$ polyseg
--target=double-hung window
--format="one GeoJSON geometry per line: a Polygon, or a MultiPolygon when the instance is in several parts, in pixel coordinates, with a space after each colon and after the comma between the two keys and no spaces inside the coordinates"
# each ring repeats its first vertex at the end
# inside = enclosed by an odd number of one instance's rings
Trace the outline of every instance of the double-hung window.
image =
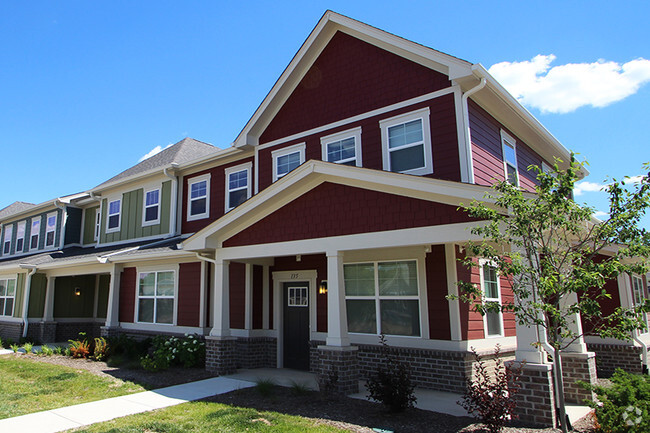
{"type": "MultiPolygon", "coordinates": [[[[643,281],[641,277],[632,274],[631,279],[634,305],[639,306],[644,303],[646,298],[644,289],[643,285],[643,281]]],[[[647,314],[643,312],[643,317],[647,323],[647,314]]]]}
{"type": "Polygon", "coordinates": [[[100,210],[96,210],[95,220],[94,235],[93,240],[98,241],[100,236],[101,220],[101,214],[100,210]]]}
{"type": "Polygon", "coordinates": [[[361,127],[331,135],[321,138],[322,152],[322,157],[323,161],[332,162],[346,165],[357,166],[362,166],[361,157],[361,127]]]}
{"type": "Polygon", "coordinates": [[[121,199],[116,199],[118,200],[108,201],[107,224],[107,232],[115,232],[119,231],[120,227],[121,205],[121,199]]]}
{"type": "Polygon", "coordinates": [[[276,150],[272,152],[273,166],[273,180],[274,182],[287,174],[305,162],[305,143],[295,145],[285,148],[276,150]]]}
{"type": "Polygon", "coordinates": [[[39,217],[32,220],[31,225],[30,240],[30,244],[29,248],[32,250],[38,249],[39,245],[40,232],[41,222],[41,218],[39,217]]]}
{"type": "Polygon", "coordinates": [[[160,189],[153,189],[144,193],[144,197],[143,226],[152,225],[156,224],[160,222],[160,189]]]}
{"type": "Polygon", "coordinates": [[[382,144],[383,166],[384,170],[401,173],[421,175],[433,173],[432,150],[429,116],[429,108],[420,110],[380,121],[380,126],[382,134],[382,144]]]}
{"type": "Polygon", "coordinates": [[[348,330],[352,333],[397,335],[404,336],[421,336],[418,280],[416,259],[405,261],[393,261],[344,264],[345,291],[348,323],[348,330]]]}
{"type": "Polygon", "coordinates": [[[173,324],[174,308],[175,282],[175,275],[174,271],[153,271],[151,272],[141,272],[139,275],[138,300],[138,322],[146,323],[173,324]]]}
{"type": "Polygon", "coordinates": [[[16,242],[15,253],[22,253],[24,250],[24,241],[25,237],[26,221],[22,221],[17,224],[17,231],[16,242]]]}
{"type": "Polygon", "coordinates": [[[519,186],[519,179],[517,166],[516,147],[516,139],[501,129],[501,137],[505,179],[514,186],[519,186]]]}
{"type": "Polygon", "coordinates": [[[208,217],[209,215],[209,203],[210,181],[210,175],[203,175],[189,179],[188,180],[188,190],[187,219],[191,221],[208,217]]]}
{"type": "Polygon", "coordinates": [[[251,195],[251,179],[250,179],[252,164],[248,163],[226,169],[225,172],[226,183],[225,206],[225,211],[227,212],[247,200],[251,195]]]}
{"type": "MultiPolygon", "coordinates": [[[[481,281],[485,305],[491,303],[501,306],[500,283],[497,268],[488,262],[483,262],[481,266],[481,281]]],[[[486,336],[490,337],[501,336],[503,335],[502,313],[499,307],[499,311],[487,311],[484,317],[484,323],[486,336]]]]}
{"type": "Polygon", "coordinates": [[[51,213],[47,215],[46,227],[45,238],[45,246],[48,247],[54,246],[55,240],[55,234],[57,222],[57,213],[51,213]]]}
{"type": "Polygon", "coordinates": [[[0,279],[0,316],[5,316],[9,317],[13,316],[15,302],[16,288],[16,279],[0,279]]]}
{"type": "Polygon", "coordinates": [[[5,227],[4,231],[3,252],[4,255],[10,254],[12,238],[13,234],[13,225],[10,225],[5,227]]]}

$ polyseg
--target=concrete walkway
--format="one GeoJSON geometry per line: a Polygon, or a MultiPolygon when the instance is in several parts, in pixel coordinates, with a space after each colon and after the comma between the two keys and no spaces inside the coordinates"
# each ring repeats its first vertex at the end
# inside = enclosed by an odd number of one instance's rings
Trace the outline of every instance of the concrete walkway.
{"type": "Polygon", "coordinates": [[[252,382],[224,377],[218,377],[170,387],[66,407],[0,420],[0,432],[10,432],[53,433],[110,420],[121,417],[172,406],[256,385],[252,382]]]}

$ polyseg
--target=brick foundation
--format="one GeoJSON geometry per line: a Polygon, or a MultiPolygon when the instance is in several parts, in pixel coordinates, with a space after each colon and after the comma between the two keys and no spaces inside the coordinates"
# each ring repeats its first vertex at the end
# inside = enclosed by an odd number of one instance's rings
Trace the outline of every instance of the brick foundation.
{"type": "Polygon", "coordinates": [[[577,384],[579,380],[593,385],[597,385],[596,364],[595,354],[593,352],[581,353],[562,352],[562,366],[564,383],[565,401],[569,403],[584,404],[585,400],[594,401],[595,397],[594,393],[577,384]]]}
{"type": "Polygon", "coordinates": [[[206,371],[220,375],[233,374],[236,370],[236,363],[237,343],[235,338],[223,337],[216,337],[206,336],[206,371]]]}
{"type": "Polygon", "coordinates": [[[630,345],[607,344],[593,343],[587,345],[588,351],[596,353],[596,366],[598,377],[604,378],[609,377],[613,374],[616,368],[620,368],[627,372],[637,374],[642,374],[642,369],[641,354],[642,350],[641,347],[630,345]]]}
{"type": "Polygon", "coordinates": [[[556,423],[555,403],[552,370],[551,364],[527,364],[523,367],[520,379],[521,388],[516,397],[517,403],[516,413],[520,421],[528,424],[549,427],[554,427],[556,423]]]}
{"type": "Polygon", "coordinates": [[[120,328],[118,327],[111,327],[104,326],[100,327],[100,336],[106,338],[111,338],[116,337],[120,335],[120,328]]]}
{"type": "Polygon", "coordinates": [[[277,368],[277,339],[272,337],[238,337],[235,342],[236,348],[236,367],[249,369],[256,368],[277,368]]]}
{"type": "Polygon", "coordinates": [[[6,322],[0,321],[0,338],[5,342],[10,340],[14,342],[14,343],[18,343],[22,336],[23,328],[23,324],[20,322],[6,322]]]}
{"type": "Polygon", "coordinates": [[[102,322],[60,322],[56,323],[56,330],[55,339],[50,342],[60,342],[67,341],[71,339],[77,339],[80,332],[85,332],[88,339],[92,339],[101,335],[102,322]]]}
{"type": "Polygon", "coordinates": [[[358,350],[356,346],[341,347],[337,347],[322,345],[317,347],[318,357],[318,363],[315,370],[320,389],[323,391],[346,395],[359,392],[358,381],[359,383],[359,375],[358,350]]]}

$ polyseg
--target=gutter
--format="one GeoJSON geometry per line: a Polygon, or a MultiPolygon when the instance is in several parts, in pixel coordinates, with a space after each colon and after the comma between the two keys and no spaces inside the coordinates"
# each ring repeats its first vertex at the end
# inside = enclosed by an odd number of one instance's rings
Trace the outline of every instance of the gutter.
{"type": "Polygon", "coordinates": [[[468,108],[468,98],[485,87],[487,83],[486,79],[479,70],[480,83],[463,94],[461,99],[463,119],[465,126],[465,145],[467,178],[468,183],[474,184],[474,174],[472,150],[471,133],[468,108]]]}
{"type": "Polygon", "coordinates": [[[29,300],[31,288],[32,276],[37,272],[37,266],[33,265],[25,264],[20,264],[19,266],[24,269],[31,269],[27,276],[25,288],[25,293],[24,298],[22,319],[24,324],[23,329],[23,333],[22,337],[24,338],[27,336],[28,328],[28,312],[29,300]]]}
{"type": "Polygon", "coordinates": [[[178,211],[177,207],[178,193],[178,177],[174,175],[169,174],[167,170],[171,168],[174,171],[176,171],[179,165],[176,163],[172,163],[170,167],[166,167],[162,170],[164,175],[171,179],[172,183],[171,195],[170,214],[170,222],[169,233],[167,238],[176,236],[177,232],[177,219],[178,211]]]}

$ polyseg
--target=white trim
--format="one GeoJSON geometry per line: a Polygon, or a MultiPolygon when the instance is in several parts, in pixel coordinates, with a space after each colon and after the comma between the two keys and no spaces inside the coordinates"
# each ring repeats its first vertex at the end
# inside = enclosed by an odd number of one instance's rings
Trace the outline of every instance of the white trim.
{"type": "Polygon", "coordinates": [[[230,206],[230,192],[231,194],[229,176],[232,174],[244,171],[246,171],[247,179],[247,185],[244,187],[237,188],[233,191],[237,191],[246,188],[246,201],[252,196],[252,184],[251,180],[252,168],[252,162],[249,162],[228,168],[224,170],[225,175],[224,194],[224,208],[226,213],[237,206],[230,206]]]}
{"type": "MultiPolygon", "coordinates": [[[[45,231],[44,248],[50,247],[54,247],[56,244],[56,228],[58,221],[58,212],[55,211],[47,214],[46,217],[45,231]],[[49,231],[49,226],[48,222],[51,217],[55,217],[53,229],[49,231]],[[52,243],[48,245],[48,233],[53,233],[52,243]]],[[[82,218],[84,213],[82,209],[82,218]]]]}
{"type": "Polygon", "coordinates": [[[133,323],[142,324],[154,324],[160,326],[175,326],[177,323],[178,299],[178,282],[180,270],[180,265],[177,263],[173,265],[152,265],[136,266],[136,273],[135,296],[135,303],[133,323]],[[153,299],[154,303],[153,322],[145,322],[139,320],[139,299],[141,298],[139,289],[140,277],[141,273],[154,273],[155,277],[154,288],[154,294],[151,296],[141,296],[145,299],[153,299]],[[173,299],[172,324],[160,323],[156,321],[156,309],[158,299],[169,299],[173,299]],[[174,280],[174,292],[172,296],[159,296],[155,293],[158,282],[158,273],[167,273],[172,272],[174,280]]]}
{"type": "MultiPolygon", "coordinates": [[[[26,224],[27,225],[25,220],[19,221],[16,225],[16,235],[14,255],[19,253],[18,248],[18,241],[22,239],[22,247],[20,253],[26,252],[25,251],[26,224]],[[20,230],[22,226],[22,237],[20,237],[20,230]]],[[[29,247],[31,247],[31,231],[32,219],[30,221],[30,237],[28,240],[27,251],[33,250],[29,247]]],[[[33,219],[35,221],[37,219],[33,219]]]]}
{"type": "MultiPolygon", "coordinates": [[[[447,277],[447,294],[455,297],[459,297],[457,266],[456,245],[452,243],[446,243],[444,246],[446,275],[447,277]]],[[[462,328],[460,314],[460,301],[457,299],[453,299],[448,301],[450,325],[450,338],[455,341],[459,341],[462,340],[462,328]]]]}
{"type": "Polygon", "coordinates": [[[162,187],[155,187],[153,188],[143,188],[142,209],[142,227],[145,227],[159,224],[160,223],[162,208],[161,204],[162,198],[162,187]],[[147,194],[155,191],[159,192],[158,193],[158,200],[156,204],[147,206],[147,194]],[[146,214],[147,208],[152,208],[157,207],[157,218],[153,220],[147,221],[146,218],[146,214]]]}
{"type": "Polygon", "coordinates": [[[502,129],[500,130],[501,142],[501,146],[503,163],[504,175],[506,181],[508,181],[508,165],[512,166],[515,170],[516,176],[516,181],[515,186],[520,186],[520,178],[518,169],[517,150],[517,143],[516,139],[502,129]],[[514,166],[507,161],[506,157],[505,148],[507,147],[511,147],[513,151],[515,159],[514,166]]]}
{"type": "Polygon", "coordinates": [[[181,326],[162,324],[141,323],[119,322],[119,327],[123,329],[166,333],[193,334],[205,335],[206,331],[204,328],[196,327],[181,326]]]}
{"type": "Polygon", "coordinates": [[[107,199],[107,206],[106,233],[112,233],[119,232],[121,227],[121,223],[122,203],[122,197],[118,198],[112,199],[107,199]],[[116,203],[114,202],[119,202],[119,210],[117,214],[113,213],[113,214],[110,213],[111,203],[116,203]],[[111,228],[109,227],[110,223],[110,217],[117,215],[118,219],[118,223],[116,227],[111,228]]]}
{"type": "Polygon", "coordinates": [[[211,174],[207,173],[202,175],[189,178],[187,178],[187,189],[188,193],[187,200],[187,204],[186,221],[192,221],[207,218],[210,216],[210,190],[211,174]],[[206,193],[205,197],[206,203],[206,207],[205,212],[198,214],[192,215],[191,210],[192,200],[202,199],[203,196],[193,199],[192,196],[191,189],[192,185],[206,181],[206,193]]]}
{"type": "Polygon", "coordinates": [[[328,145],[351,138],[354,139],[355,157],[354,156],[355,166],[362,167],[362,152],[361,139],[362,127],[357,127],[351,129],[322,137],[320,139],[322,150],[322,160],[327,162],[342,163],[348,162],[352,159],[348,159],[336,161],[328,161],[328,145]]]}
{"type": "Polygon", "coordinates": [[[392,171],[390,161],[390,154],[395,151],[422,146],[423,150],[424,166],[399,172],[399,173],[417,175],[424,175],[433,173],[432,143],[431,138],[431,131],[429,119],[430,113],[429,107],[428,107],[379,121],[381,132],[383,167],[384,171],[392,171]],[[417,120],[420,120],[422,124],[422,130],[423,138],[422,143],[408,144],[396,149],[389,149],[389,128],[417,120]]]}
{"type": "MultiPolygon", "coordinates": [[[[484,259],[479,259],[480,284],[481,292],[482,290],[483,303],[488,302],[499,302],[497,303],[502,306],[501,285],[500,276],[497,268],[494,263],[484,259]],[[498,298],[488,298],[486,294],[486,290],[484,278],[484,268],[486,265],[495,269],[498,298]]],[[[487,339],[504,337],[505,333],[503,315],[502,311],[499,311],[500,333],[489,335],[488,333],[487,314],[483,315],[484,333],[484,338],[489,338],[487,339]]]]}
{"type": "Polygon", "coordinates": [[[300,163],[296,168],[303,164],[305,161],[305,151],[306,145],[305,142],[293,145],[272,151],[271,153],[272,157],[273,171],[273,182],[274,182],[290,173],[293,169],[287,172],[282,174],[278,174],[277,165],[278,160],[280,157],[297,153],[299,154],[300,163]]]}

